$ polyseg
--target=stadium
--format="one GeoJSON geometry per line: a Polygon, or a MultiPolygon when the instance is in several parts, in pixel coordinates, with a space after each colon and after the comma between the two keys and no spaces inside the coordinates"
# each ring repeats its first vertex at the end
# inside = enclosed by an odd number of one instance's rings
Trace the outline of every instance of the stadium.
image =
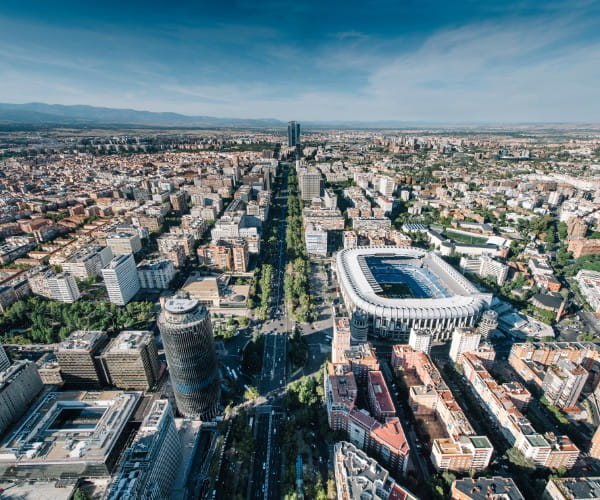
{"type": "Polygon", "coordinates": [[[411,328],[427,329],[434,333],[434,340],[449,340],[455,327],[474,326],[485,307],[490,303],[492,295],[481,292],[461,274],[435,253],[420,249],[385,246],[381,247],[359,247],[341,250],[337,255],[337,273],[342,297],[349,312],[367,317],[369,322],[369,334],[398,341],[407,341],[411,328]]]}

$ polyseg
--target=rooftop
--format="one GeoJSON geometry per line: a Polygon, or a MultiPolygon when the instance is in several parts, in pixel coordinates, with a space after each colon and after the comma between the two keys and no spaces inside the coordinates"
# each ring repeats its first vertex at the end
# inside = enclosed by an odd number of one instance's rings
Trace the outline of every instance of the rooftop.
{"type": "Polygon", "coordinates": [[[59,351],[82,351],[89,352],[95,350],[93,349],[107,337],[106,333],[102,331],[78,330],[71,333],[71,335],[60,344],[57,350],[59,351]]]}
{"type": "Polygon", "coordinates": [[[189,312],[193,310],[198,304],[198,300],[179,298],[171,298],[166,301],[164,306],[167,311],[173,314],[184,314],[189,312]]]}
{"type": "Polygon", "coordinates": [[[491,498],[502,498],[506,500],[526,500],[523,496],[512,479],[503,477],[493,476],[495,477],[481,477],[476,479],[466,478],[454,481],[452,486],[452,490],[456,490],[460,492],[464,495],[473,500],[488,500],[491,498]]]}
{"type": "Polygon", "coordinates": [[[148,331],[123,331],[115,338],[114,338],[104,352],[104,354],[118,352],[139,351],[152,341],[152,333],[148,331]]]}
{"type": "Polygon", "coordinates": [[[1,498],[4,500],[70,500],[75,491],[76,481],[67,481],[63,480],[57,481],[47,481],[19,480],[17,481],[0,481],[0,491],[2,491],[1,498]]]}
{"type": "Polygon", "coordinates": [[[89,392],[85,391],[49,392],[28,415],[17,424],[0,445],[0,464],[9,463],[19,466],[40,463],[56,464],[58,463],[105,462],[116,444],[135,409],[141,396],[140,392],[111,391],[89,392]]]}
{"type": "Polygon", "coordinates": [[[580,478],[551,478],[550,480],[561,492],[565,498],[576,500],[590,500],[600,498],[600,477],[582,477],[580,478]]]}

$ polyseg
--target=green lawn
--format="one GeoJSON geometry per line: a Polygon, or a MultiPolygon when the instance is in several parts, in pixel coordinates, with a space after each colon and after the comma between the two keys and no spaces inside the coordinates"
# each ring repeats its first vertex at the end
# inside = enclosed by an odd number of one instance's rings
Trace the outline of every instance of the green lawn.
{"type": "Polygon", "coordinates": [[[484,237],[470,236],[455,232],[450,230],[446,230],[443,235],[455,242],[469,244],[483,244],[487,242],[488,238],[484,237]]]}

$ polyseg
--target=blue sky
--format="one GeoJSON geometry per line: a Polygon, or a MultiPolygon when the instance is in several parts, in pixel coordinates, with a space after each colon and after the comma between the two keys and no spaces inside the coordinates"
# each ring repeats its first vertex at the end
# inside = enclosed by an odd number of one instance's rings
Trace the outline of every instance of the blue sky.
{"type": "Polygon", "coordinates": [[[446,122],[600,121],[600,2],[595,0],[479,1],[388,0],[359,1],[315,0],[288,2],[271,0],[206,2],[202,1],[65,1],[2,0],[0,7],[0,102],[41,102],[67,104],[83,104],[230,117],[268,117],[305,120],[416,120],[446,122]]]}

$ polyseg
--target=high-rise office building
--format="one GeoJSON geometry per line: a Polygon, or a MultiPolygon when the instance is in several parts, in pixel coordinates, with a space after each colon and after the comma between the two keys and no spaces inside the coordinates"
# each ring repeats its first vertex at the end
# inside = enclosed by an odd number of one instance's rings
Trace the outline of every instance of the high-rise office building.
{"type": "Polygon", "coordinates": [[[80,297],[80,292],[75,278],[70,273],[61,273],[48,277],[48,287],[51,299],[67,303],[75,303],[80,297]]]}
{"type": "Polygon", "coordinates": [[[157,321],[162,338],[177,406],[180,413],[187,417],[213,418],[217,414],[220,395],[220,380],[211,324],[208,311],[197,300],[175,297],[166,300],[157,321]]]}
{"type": "Polygon", "coordinates": [[[57,347],[56,354],[62,376],[66,384],[72,387],[83,388],[99,388],[108,381],[100,359],[100,352],[107,342],[108,338],[106,333],[102,331],[82,331],[74,332],[57,347]]]}
{"type": "Polygon", "coordinates": [[[131,446],[124,452],[121,467],[111,487],[107,497],[108,500],[116,500],[126,498],[132,500],[162,500],[171,496],[171,489],[177,474],[179,465],[182,459],[182,444],[176,428],[172,409],[168,401],[159,399],[154,402],[149,412],[145,418],[131,446]]]}
{"type": "Polygon", "coordinates": [[[321,173],[318,171],[306,171],[301,174],[299,179],[300,185],[301,196],[304,201],[310,201],[314,198],[320,198],[323,188],[323,179],[321,173]]]}
{"type": "Polygon", "coordinates": [[[2,345],[0,343],[0,372],[1,372],[7,369],[11,364],[7,354],[6,353],[2,345]]]}
{"type": "Polygon", "coordinates": [[[135,261],[132,254],[120,255],[112,259],[106,268],[102,269],[102,273],[110,302],[119,305],[126,305],[137,293],[141,288],[135,261]]]}
{"type": "Polygon", "coordinates": [[[288,124],[288,147],[297,147],[300,143],[300,138],[301,132],[300,125],[301,124],[291,120],[288,124]]]}
{"type": "Polygon", "coordinates": [[[43,388],[43,385],[36,364],[30,361],[17,361],[7,369],[0,373],[0,435],[13,423],[21,417],[29,407],[30,404],[43,388]]]}
{"type": "Polygon", "coordinates": [[[124,331],[114,338],[102,354],[102,359],[110,380],[111,385],[121,389],[136,390],[149,390],[157,380],[160,368],[157,350],[152,332],[147,331],[124,331]]]}

